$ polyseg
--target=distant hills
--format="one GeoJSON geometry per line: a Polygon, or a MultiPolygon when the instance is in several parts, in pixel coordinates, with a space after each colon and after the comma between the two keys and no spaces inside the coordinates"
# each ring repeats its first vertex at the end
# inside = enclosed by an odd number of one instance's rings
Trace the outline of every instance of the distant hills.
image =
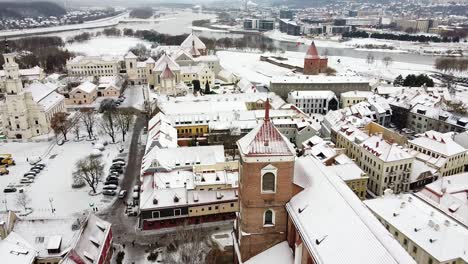
{"type": "Polygon", "coordinates": [[[9,19],[7,18],[16,19],[21,19],[27,17],[36,17],[40,16],[44,17],[55,16],[61,16],[67,13],[65,9],[59,5],[55,3],[42,1],[34,2],[18,2],[0,2],[0,19],[9,19]]]}

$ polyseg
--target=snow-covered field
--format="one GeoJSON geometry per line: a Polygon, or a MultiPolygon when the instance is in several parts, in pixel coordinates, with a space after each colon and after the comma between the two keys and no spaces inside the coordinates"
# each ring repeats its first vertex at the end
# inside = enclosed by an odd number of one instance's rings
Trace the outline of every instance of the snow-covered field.
{"type": "MultiPolygon", "coordinates": [[[[373,79],[383,79],[392,80],[400,74],[404,76],[410,74],[428,73],[434,70],[432,66],[420,64],[397,62],[393,62],[386,67],[382,61],[376,59],[373,64],[368,64],[365,59],[337,56],[330,56],[328,65],[336,70],[338,76],[361,76],[373,79]]],[[[248,79],[249,81],[258,83],[269,84],[271,77],[276,76],[288,75],[295,74],[291,70],[274,65],[267,62],[260,61],[261,53],[253,53],[229,51],[219,51],[217,54],[220,60],[222,66],[231,72],[248,79]]],[[[262,55],[271,56],[279,56],[289,59],[284,63],[302,67],[303,65],[304,54],[297,52],[286,52],[283,54],[276,54],[266,53],[262,55]]]]}
{"type": "MultiPolygon", "coordinates": [[[[93,206],[101,210],[110,205],[115,197],[104,196],[101,194],[94,196],[88,194],[91,189],[87,185],[81,188],[75,189],[71,188],[72,180],[72,175],[77,161],[89,155],[93,149],[93,145],[90,141],[84,140],[76,142],[72,139],[61,146],[57,145],[54,140],[49,142],[29,143],[0,143],[0,148],[3,152],[12,154],[17,165],[8,167],[10,174],[0,177],[0,200],[3,202],[0,205],[0,211],[4,211],[6,208],[16,210],[23,212],[23,209],[16,203],[18,192],[12,193],[3,193],[3,189],[9,186],[13,186],[19,189],[23,188],[24,191],[31,200],[29,205],[33,210],[30,217],[59,217],[79,215],[86,210],[92,210],[93,206]],[[39,156],[43,159],[40,161],[46,165],[45,169],[38,174],[34,182],[30,184],[19,184],[23,174],[30,170],[31,166],[26,159],[39,156]],[[55,210],[55,214],[51,214],[51,205],[55,210]]],[[[104,178],[106,177],[112,159],[119,155],[119,150],[121,143],[107,145],[102,153],[102,159],[105,163],[104,178]]],[[[127,156],[129,140],[124,144],[125,152],[119,156],[127,156]]],[[[98,192],[101,192],[102,184],[101,182],[98,187],[98,192]]],[[[107,136],[101,135],[99,138],[107,140],[107,136]]],[[[126,137],[130,139],[131,133],[126,137]]],[[[72,133],[68,137],[73,138],[72,133]]]]}
{"type": "Polygon", "coordinates": [[[143,86],[144,85],[137,85],[133,86],[129,85],[126,89],[123,94],[126,98],[122,104],[121,103],[121,107],[132,107],[139,110],[143,110],[144,108],[143,86]]]}
{"type": "Polygon", "coordinates": [[[259,53],[235,52],[231,51],[220,51],[216,53],[220,59],[220,63],[222,67],[235,74],[242,77],[247,79],[252,82],[265,84],[269,84],[270,80],[273,76],[281,76],[291,74],[291,70],[268,63],[269,62],[260,61],[261,54],[259,53]]]}
{"type": "Polygon", "coordinates": [[[152,45],[147,41],[136,38],[130,37],[97,37],[91,39],[91,40],[79,43],[76,42],[71,44],[67,44],[65,48],[73,52],[81,53],[85,55],[92,56],[108,55],[117,56],[122,56],[126,54],[130,48],[135,46],[138,44],[144,44],[148,49],[152,45]]]}

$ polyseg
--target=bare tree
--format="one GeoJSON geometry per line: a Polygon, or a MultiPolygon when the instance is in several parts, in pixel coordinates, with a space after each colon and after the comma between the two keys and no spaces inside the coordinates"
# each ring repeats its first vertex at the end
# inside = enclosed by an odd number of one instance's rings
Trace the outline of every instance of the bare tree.
{"type": "Polygon", "coordinates": [[[204,233],[200,230],[202,229],[190,227],[185,224],[185,225],[178,227],[171,242],[167,248],[166,263],[174,264],[178,263],[195,264],[201,263],[205,263],[205,259],[210,249],[210,247],[205,240],[204,233]]]}
{"type": "Polygon", "coordinates": [[[75,138],[78,142],[80,139],[80,129],[81,123],[79,122],[75,122],[73,125],[72,129],[75,136],[75,138]]]}
{"type": "Polygon", "coordinates": [[[76,166],[75,171],[73,177],[81,178],[82,180],[86,182],[88,186],[92,189],[93,193],[96,193],[96,189],[99,182],[104,173],[104,165],[100,157],[90,156],[85,158],[78,161],[75,166],[76,166]]]}
{"type": "Polygon", "coordinates": [[[90,109],[82,109],[81,112],[81,119],[85,127],[88,134],[89,139],[95,138],[94,137],[94,129],[96,121],[96,115],[94,110],[90,109]]]}
{"type": "Polygon", "coordinates": [[[375,60],[375,57],[370,53],[369,52],[366,58],[367,65],[368,64],[373,64],[375,60]]]}
{"type": "Polygon", "coordinates": [[[16,205],[20,207],[24,208],[24,210],[26,210],[31,201],[30,197],[23,191],[22,193],[18,193],[16,197],[16,205]]]}
{"type": "Polygon", "coordinates": [[[116,115],[116,111],[112,109],[105,111],[104,113],[101,120],[100,125],[101,128],[104,132],[106,134],[110,137],[111,137],[112,143],[115,143],[116,132],[117,128],[116,115]]]}
{"type": "Polygon", "coordinates": [[[67,134],[72,127],[72,121],[68,118],[70,114],[65,112],[57,112],[52,116],[51,121],[51,127],[56,135],[60,135],[59,134],[63,135],[65,141],[66,139],[67,141],[67,134]]]}
{"type": "Polygon", "coordinates": [[[390,56],[386,56],[382,58],[382,61],[387,68],[393,61],[393,60],[390,56]]]}
{"type": "Polygon", "coordinates": [[[121,132],[122,136],[122,141],[125,142],[125,137],[129,130],[131,121],[132,121],[134,115],[132,111],[127,109],[121,109],[116,112],[115,117],[117,129],[121,132]]]}

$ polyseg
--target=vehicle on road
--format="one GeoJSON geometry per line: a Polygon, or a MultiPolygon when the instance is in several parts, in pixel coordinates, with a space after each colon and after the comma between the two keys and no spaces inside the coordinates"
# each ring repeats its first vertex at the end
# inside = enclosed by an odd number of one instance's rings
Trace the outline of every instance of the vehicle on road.
{"type": "Polygon", "coordinates": [[[113,163],[118,162],[125,162],[125,159],[121,158],[116,158],[112,160],[113,163]]]}
{"type": "Polygon", "coordinates": [[[113,190],[105,190],[101,193],[103,193],[103,195],[110,196],[115,196],[116,194],[117,193],[113,190]]]}
{"type": "Polygon", "coordinates": [[[22,177],[26,179],[30,179],[34,180],[35,178],[35,176],[33,175],[25,175],[27,176],[22,177]]]}
{"type": "Polygon", "coordinates": [[[114,162],[113,162],[112,166],[117,165],[121,166],[125,166],[126,164],[126,162],[124,161],[116,161],[114,162]]]}
{"type": "Polygon", "coordinates": [[[127,191],[125,190],[121,190],[119,193],[118,198],[121,199],[125,198],[127,194],[127,191]]]}
{"type": "Polygon", "coordinates": [[[103,184],[106,185],[118,185],[118,180],[108,180],[103,184]]]}
{"type": "Polygon", "coordinates": [[[107,180],[105,181],[114,180],[118,181],[120,179],[118,177],[114,176],[109,176],[105,179],[107,180]]]}
{"type": "Polygon", "coordinates": [[[40,173],[40,170],[38,169],[32,168],[29,170],[36,173],[40,173]]]}
{"type": "Polygon", "coordinates": [[[30,175],[35,177],[37,174],[34,172],[30,172],[32,171],[25,173],[24,176],[30,176],[30,175]]]}
{"type": "Polygon", "coordinates": [[[4,189],[3,192],[6,193],[12,193],[17,191],[17,189],[13,187],[8,187],[4,189]]]}
{"type": "Polygon", "coordinates": [[[123,169],[121,168],[111,168],[110,170],[111,174],[112,172],[116,172],[120,174],[123,173],[123,169]]]}

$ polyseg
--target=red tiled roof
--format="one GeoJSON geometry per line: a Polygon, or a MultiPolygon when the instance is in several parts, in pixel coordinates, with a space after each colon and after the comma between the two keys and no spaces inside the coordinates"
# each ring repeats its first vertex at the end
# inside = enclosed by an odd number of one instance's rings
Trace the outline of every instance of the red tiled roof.
{"type": "Polygon", "coordinates": [[[264,121],[261,125],[254,129],[245,136],[238,141],[238,145],[242,153],[249,156],[285,156],[294,155],[294,150],[291,144],[284,137],[278,130],[270,120],[269,115],[269,100],[267,100],[265,108],[265,117],[264,121]]]}
{"type": "Polygon", "coordinates": [[[311,59],[318,59],[319,57],[317,49],[314,42],[312,42],[308,50],[307,49],[306,58],[311,59]]]}
{"type": "Polygon", "coordinates": [[[170,79],[174,78],[174,74],[169,67],[167,63],[166,66],[164,70],[161,74],[161,76],[160,74],[161,79],[170,79]]]}

